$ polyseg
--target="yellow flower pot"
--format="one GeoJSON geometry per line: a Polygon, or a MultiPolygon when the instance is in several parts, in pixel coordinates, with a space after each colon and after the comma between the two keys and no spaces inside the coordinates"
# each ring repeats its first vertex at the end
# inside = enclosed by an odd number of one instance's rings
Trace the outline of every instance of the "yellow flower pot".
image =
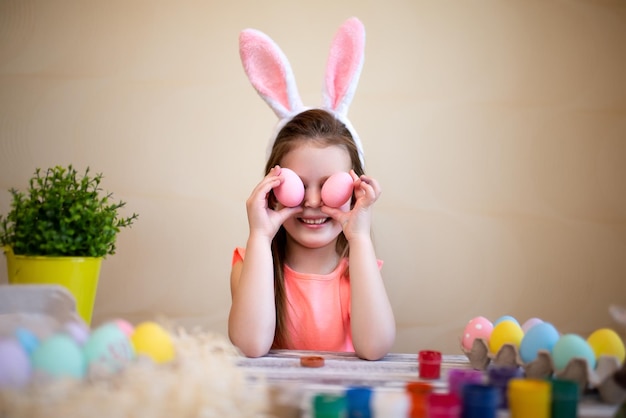
{"type": "Polygon", "coordinates": [[[4,250],[7,262],[9,284],[57,284],[66,287],[72,294],[76,301],[77,311],[86,324],[90,325],[94,306],[102,257],[73,257],[33,256],[15,255],[10,247],[5,247],[4,250]]]}

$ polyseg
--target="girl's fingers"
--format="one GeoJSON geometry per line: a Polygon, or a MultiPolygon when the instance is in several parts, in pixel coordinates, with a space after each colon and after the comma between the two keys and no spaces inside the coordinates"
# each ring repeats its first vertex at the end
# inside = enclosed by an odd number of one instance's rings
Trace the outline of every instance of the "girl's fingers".
{"type": "Polygon", "coordinates": [[[363,191],[363,195],[372,200],[372,202],[378,199],[381,192],[378,182],[374,179],[367,176],[363,175],[360,177],[359,188],[363,191]]]}
{"type": "Polygon", "coordinates": [[[280,166],[275,166],[270,171],[264,178],[257,186],[253,192],[253,194],[257,192],[262,192],[265,197],[271,190],[281,184],[281,178],[279,177],[280,173],[280,166]]]}
{"type": "Polygon", "coordinates": [[[294,215],[303,211],[303,207],[297,206],[299,207],[287,207],[283,208],[278,211],[277,211],[280,215],[281,220],[281,224],[294,215]]]}

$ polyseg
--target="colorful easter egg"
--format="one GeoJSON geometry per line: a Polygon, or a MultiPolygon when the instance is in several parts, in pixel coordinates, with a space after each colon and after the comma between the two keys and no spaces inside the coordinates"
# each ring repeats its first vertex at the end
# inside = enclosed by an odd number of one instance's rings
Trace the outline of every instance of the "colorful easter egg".
{"type": "Polygon", "coordinates": [[[89,338],[90,332],[89,327],[85,323],[76,321],[69,321],[63,324],[63,330],[71,337],[81,346],[85,344],[89,338]]]}
{"type": "Polygon", "coordinates": [[[343,206],[352,196],[354,181],[348,172],[337,172],[332,175],[325,181],[321,191],[321,198],[325,205],[336,208],[343,206]]]}
{"type": "Polygon", "coordinates": [[[29,356],[31,355],[36,348],[40,343],[39,338],[31,331],[25,328],[19,327],[13,332],[18,341],[29,356]]]}
{"type": "Polygon", "coordinates": [[[273,189],[274,194],[277,200],[283,205],[287,207],[295,207],[300,205],[304,197],[304,186],[299,176],[293,171],[287,168],[281,168],[280,174],[283,178],[283,182],[278,186],[273,189]]]}
{"type": "Polygon", "coordinates": [[[172,339],[166,330],[156,323],[151,321],[147,321],[137,325],[131,339],[137,355],[144,355],[152,359],[157,363],[166,363],[174,359],[175,355],[175,351],[172,339]]]}
{"type": "Polygon", "coordinates": [[[31,359],[34,372],[50,377],[71,377],[81,379],[85,376],[86,370],[86,362],[82,351],[77,342],[67,335],[61,333],[57,333],[44,340],[34,351],[31,359]]]}
{"type": "Polygon", "coordinates": [[[11,338],[0,340],[0,389],[5,388],[19,389],[27,385],[31,378],[32,370],[29,356],[18,340],[11,338]]]}
{"type": "Polygon", "coordinates": [[[83,348],[86,360],[90,369],[95,367],[104,368],[104,370],[113,372],[121,369],[135,357],[134,349],[129,339],[116,323],[112,322],[100,326],[94,330],[83,348]]]}
{"type": "Polygon", "coordinates": [[[482,316],[478,316],[470,320],[466,326],[463,332],[462,342],[462,346],[466,351],[471,351],[473,344],[475,339],[483,339],[486,341],[488,341],[490,337],[493,330],[493,324],[486,318],[482,316]]]}
{"type": "Polygon", "coordinates": [[[129,322],[123,319],[118,318],[113,321],[129,339],[132,335],[134,331],[134,326],[129,322]]]}
{"type": "Polygon", "coordinates": [[[511,321],[519,325],[519,323],[515,317],[509,315],[505,315],[500,317],[493,322],[494,327],[498,325],[500,322],[505,321],[511,321]]]}
{"type": "Polygon", "coordinates": [[[561,336],[552,349],[552,358],[556,371],[562,371],[573,358],[582,358],[586,360],[589,368],[594,370],[596,362],[595,354],[588,342],[580,336],[575,334],[567,334],[561,336]]]}
{"type": "Polygon", "coordinates": [[[535,360],[540,349],[541,350],[545,350],[551,353],[552,349],[560,337],[558,330],[551,324],[546,322],[542,322],[531,327],[528,332],[525,333],[520,344],[519,350],[520,356],[526,364],[535,360]]]}
{"type": "Polygon", "coordinates": [[[489,340],[489,348],[491,353],[497,353],[504,344],[511,344],[519,348],[522,339],[524,335],[522,328],[518,323],[510,320],[504,320],[495,325],[494,327],[489,340]]]}
{"type": "Polygon", "coordinates": [[[524,322],[522,326],[522,330],[526,333],[534,326],[543,322],[545,322],[544,321],[538,318],[533,317],[524,322]]]}
{"type": "Polygon", "coordinates": [[[623,363],[626,355],[625,345],[619,335],[614,330],[607,328],[603,328],[595,331],[587,338],[587,341],[591,347],[597,360],[601,356],[613,356],[617,358],[621,364],[623,363]]]}

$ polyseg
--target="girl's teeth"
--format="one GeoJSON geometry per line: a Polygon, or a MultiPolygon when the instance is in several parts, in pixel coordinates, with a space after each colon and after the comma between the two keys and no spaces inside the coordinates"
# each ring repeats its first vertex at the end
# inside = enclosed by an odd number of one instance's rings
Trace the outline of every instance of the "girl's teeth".
{"type": "Polygon", "coordinates": [[[303,222],[307,224],[318,225],[324,223],[326,219],[324,218],[320,219],[302,219],[303,222]]]}

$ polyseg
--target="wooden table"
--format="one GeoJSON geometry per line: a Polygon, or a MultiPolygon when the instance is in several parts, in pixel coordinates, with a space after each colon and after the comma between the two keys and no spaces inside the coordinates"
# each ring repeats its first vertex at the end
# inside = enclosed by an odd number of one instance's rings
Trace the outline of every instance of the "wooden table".
{"type": "MultiPolygon", "coordinates": [[[[238,365],[245,370],[251,384],[263,382],[270,385],[274,412],[280,417],[309,417],[311,412],[310,408],[312,397],[319,393],[342,393],[347,387],[356,385],[360,386],[365,385],[379,391],[401,392],[405,390],[406,383],[410,381],[419,381],[417,355],[394,353],[389,354],[379,361],[370,361],[362,360],[350,353],[296,351],[286,350],[273,350],[266,356],[259,358],[242,358],[238,365]],[[325,366],[318,368],[300,367],[300,357],[315,355],[325,357],[325,366]]],[[[614,416],[618,406],[601,403],[597,398],[589,395],[585,397],[579,406],[579,418],[605,418],[614,416]]],[[[440,379],[427,381],[433,385],[435,391],[447,392],[447,375],[450,369],[471,368],[465,355],[444,355],[440,379]]],[[[508,411],[502,410],[497,417],[509,417],[508,411]]]]}

